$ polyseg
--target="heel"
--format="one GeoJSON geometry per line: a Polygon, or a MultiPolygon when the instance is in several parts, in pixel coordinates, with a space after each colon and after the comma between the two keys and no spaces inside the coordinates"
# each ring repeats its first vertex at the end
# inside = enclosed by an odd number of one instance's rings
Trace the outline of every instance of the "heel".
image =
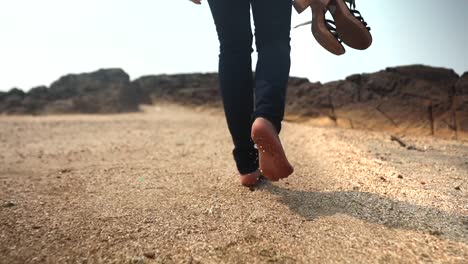
{"type": "Polygon", "coordinates": [[[297,13],[300,14],[306,9],[310,6],[311,2],[311,0],[294,0],[293,3],[293,5],[297,13]]]}

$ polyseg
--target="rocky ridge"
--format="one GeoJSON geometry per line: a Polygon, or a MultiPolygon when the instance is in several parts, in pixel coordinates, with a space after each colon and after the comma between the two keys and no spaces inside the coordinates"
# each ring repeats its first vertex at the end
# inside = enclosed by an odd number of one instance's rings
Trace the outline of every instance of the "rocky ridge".
{"type": "MultiPolygon", "coordinates": [[[[468,71],[459,77],[453,70],[419,65],[393,67],[374,73],[358,74],[350,76],[343,80],[326,83],[312,83],[306,78],[290,77],[285,120],[311,123],[317,125],[327,125],[370,130],[382,130],[398,133],[441,136],[447,138],[468,139],[468,71]]],[[[221,107],[221,102],[217,82],[217,74],[185,74],[144,76],[132,81],[122,69],[102,69],[95,72],[63,76],[49,87],[43,86],[35,87],[26,92],[16,88],[6,92],[0,92],[0,113],[7,114],[93,113],[114,113],[138,111],[140,104],[149,104],[167,101],[192,106],[221,107]]]]}

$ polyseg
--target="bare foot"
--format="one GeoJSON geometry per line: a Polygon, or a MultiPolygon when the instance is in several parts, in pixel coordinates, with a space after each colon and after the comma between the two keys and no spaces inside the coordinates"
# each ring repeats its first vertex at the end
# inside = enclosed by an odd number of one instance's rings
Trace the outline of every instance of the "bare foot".
{"type": "Polygon", "coordinates": [[[259,117],[254,122],[252,126],[251,135],[253,140],[257,146],[259,153],[259,160],[260,172],[267,178],[272,181],[277,181],[282,178],[285,178],[292,174],[294,170],[293,168],[287,159],[276,130],[271,122],[264,118],[259,117]]]}
{"type": "Polygon", "coordinates": [[[252,186],[256,184],[261,174],[259,170],[257,170],[253,172],[248,174],[244,174],[240,175],[240,181],[242,185],[248,187],[252,186]]]}

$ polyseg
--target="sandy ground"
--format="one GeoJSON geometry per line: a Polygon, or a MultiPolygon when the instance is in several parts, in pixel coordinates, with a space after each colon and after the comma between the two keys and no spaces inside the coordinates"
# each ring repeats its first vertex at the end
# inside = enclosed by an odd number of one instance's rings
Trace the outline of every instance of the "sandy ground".
{"type": "Polygon", "coordinates": [[[70,115],[39,117],[0,117],[0,263],[11,263],[239,263],[468,263],[468,143],[429,138],[403,138],[406,142],[421,150],[408,150],[391,141],[389,134],[307,126],[303,124],[285,123],[281,136],[287,153],[296,171],[289,179],[276,183],[263,182],[258,187],[250,189],[239,185],[231,155],[231,142],[222,113],[193,110],[173,105],[147,107],[143,113],[115,115],[70,115]]]}

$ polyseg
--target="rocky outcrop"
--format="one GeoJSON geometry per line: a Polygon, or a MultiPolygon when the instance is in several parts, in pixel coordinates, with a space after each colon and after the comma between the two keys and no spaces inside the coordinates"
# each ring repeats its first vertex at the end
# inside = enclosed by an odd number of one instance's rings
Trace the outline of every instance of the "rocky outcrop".
{"type": "MultiPolygon", "coordinates": [[[[368,74],[358,74],[350,76],[344,80],[326,83],[311,83],[305,78],[289,78],[286,112],[286,119],[300,122],[304,121],[318,125],[327,125],[372,130],[382,130],[400,133],[430,135],[452,138],[468,138],[468,121],[467,98],[462,96],[467,90],[467,73],[460,78],[453,70],[419,65],[412,65],[400,67],[391,67],[379,72],[368,74]]],[[[164,75],[142,77],[134,81],[144,93],[149,94],[153,101],[163,100],[192,105],[201,105],[220,106],[220,96],[217,87],[217,76],[212,74],[164,75]]]]}
{"type": "Polygon", "coordinates": [[[133,111],[137,111],[142,96],[140,90],[131,82],[127,73],[120,69],[102,69],[92,73],[76,74],[70,74],[62,77],[56,81],[49,87],[41,86],[30,89],[27,93],[17,89],[13,89],[7,93],[0,97],[0,112],[11,114],[33,114],[56,113],[113,113],[133,111]]]}
{"type": "MultiPolygon", "coordinates": [[[[468,139],[468,72],[459,77],[453,70],[419,65],[388,68],[377,73],[351,75],[344,80],[326,83],[312,83],[304,78],[290,77],[285,119],[300,122],[306,122],[318,125],[327,125],[372,130],[383,130],[398,133],[432,135],[450,138],[461,138],[468,139]]],[[[131,82],[128,75],[121,69],[106,69],[91,73],[66,75],[55,82],[49,87],[41,86],[33,88],[26,93],[18,89],[13,89],[8,92],[0,93],[0,113],[14,114],[71,113],[114,113],[138,110],[138,104],[148,104],[168,101],[186,105],[199,106],[222,107],[221,99],[218,87],[218,74],[188,74],[143,76],[131,82]]]]}
{"type": "Polygon", "coordinates": [[[309,117],[316,118],[315,123],[335,125],[354,128],[400,132],[414,132],[419,134],[436,135],[447,137],[458,137],[459,132],[468,132],[464,127],[465,121],[461,121],[468,113],[466,109],[454,105],[468,102],[467,99],[458,99],[458,90],[463,91],[463,88],[456,88],[464,83],[453,70],[416,65],[410,66],[391,68],[375,73],[348,76],[345,80],[323,84],[317,83],[304,83],[296,87],[290,87],[288,95],[288,104],[287,113],[291,114],[291,119],[301,120],[305,118],[310,121],[309,117]]]}
{"type": "Polygon", "coordinates": [[[0,97],[0,112],[15,113],[16,111],[23,112],[18,110],[22,109],[22,104],[24,97],[25,99],[25,93],[21,90],[17,88],[12,88],[11,90],[6,93],[3,93],[0,97]]]}
{"type": "Polygon", "coordinates": [[[455,86],[455,94],[453,99],[453,105],[454,117],[457,121],[454,127],[459,131],[465,132],[468,131],[468,72],[465,72],[457,82],[455,86]]]}
{"type": "Polygon", "coordinates": [[[145,96],[144,103],[163,101],[170,101],[190,105],[201,105],[220,106],[221,104],[218,86],[218,74],[209,73],[207,74],[187,74],[165,75],[160,75],[144,76],[133,81],[134,85],[139,88],[145,96]]]}

